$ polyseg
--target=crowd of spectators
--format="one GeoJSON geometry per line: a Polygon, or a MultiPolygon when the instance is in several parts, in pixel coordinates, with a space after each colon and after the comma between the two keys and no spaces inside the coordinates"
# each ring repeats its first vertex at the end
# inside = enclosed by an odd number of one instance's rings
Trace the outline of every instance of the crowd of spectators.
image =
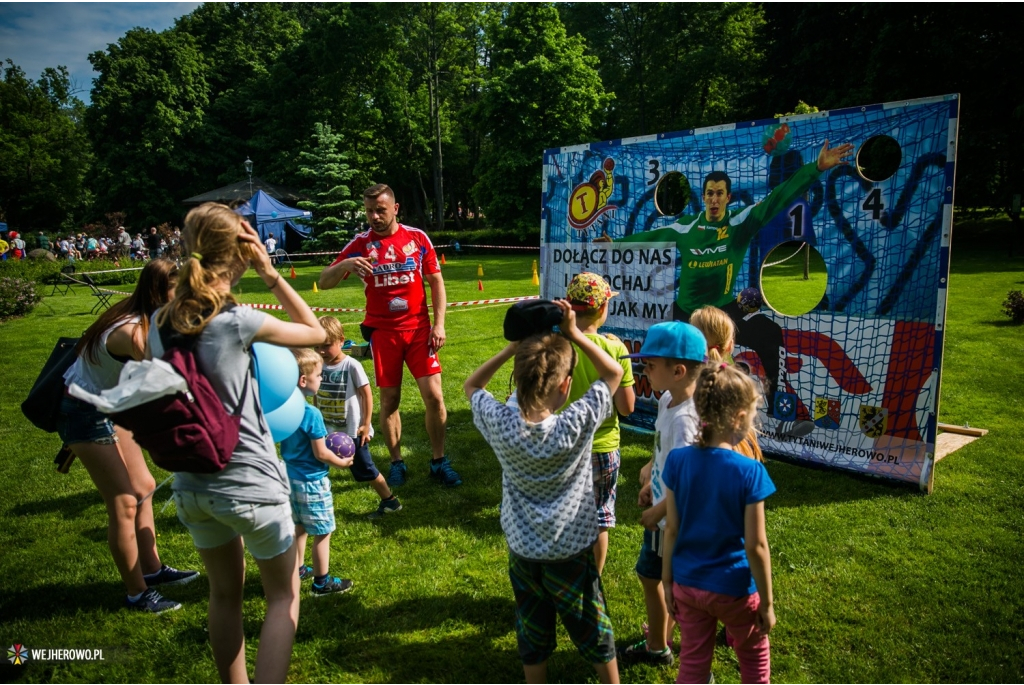
{"type": "Polygon", "coordinates": [[[34,249],[45,250],[60,259],[72,262],[81,260],[129,258],[133,260],[147,260],[160,257],[176,259],[180,256],[180,229],[162,232],[153,226],[146,233],[140,232],[133,235],[123,226],[119,226],[114,237],[88,235],[84,232],[53,236],[41,231],[34,237],[34,246],[29,246],[22,235],[15,229],[0,233],[0,260],[23,259],[29,256],[29,252],[34,249]]]}

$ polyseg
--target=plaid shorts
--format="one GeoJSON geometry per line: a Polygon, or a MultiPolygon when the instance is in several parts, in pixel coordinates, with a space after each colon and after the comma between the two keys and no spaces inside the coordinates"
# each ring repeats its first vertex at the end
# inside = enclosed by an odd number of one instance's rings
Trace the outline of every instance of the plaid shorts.
{"type": "Polygon", "coordinates": [[[318,480],[310,481],[290,480],[291,493],[290,498],[293,522],[304,526],[307,534],[314,535],[325,535],[333,532],[336,527],[330,478],[326,476],[318,480]]]}
{"type": "Polygon", "coordinates": [[[564,625],[582,657],[590,664],[607,663],[617,656],[613,632],[592,548],[574,557],[563,561],[547,562],[528,561],[509,553],[509,574],[516,601],[516,632],[520,657],[523,663],[529,665],[538,664],[547,660],[556,647],[556,616],[561,616],[564,625]]]}
{"type": "Polygon", "coordinates": [[[615,506],[617,487],[617,482],[621,461],[620,451],[617,449],[608,453],[592,452],[592,458],[593,480],[595,499],[598,511],[598,523],[600,528],[608,528],[615,527],[616,520],[615,513],[615,506]]]}

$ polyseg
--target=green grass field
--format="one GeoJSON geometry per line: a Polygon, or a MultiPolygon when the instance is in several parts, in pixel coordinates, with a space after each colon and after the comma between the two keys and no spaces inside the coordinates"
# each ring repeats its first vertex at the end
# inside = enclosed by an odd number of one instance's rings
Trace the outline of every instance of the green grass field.
{"type": "Polygon", "coordinates": [[[816,250],[812,249],[809,254],[803,251],[796,252],[796,243],[785,243],[772,250],[763,261],[775,265],[761,269],[761,290],[766,303],[776,311],[791,316],[799,316],[811,311],[819,304],[826,290],[828,274],[823,258],[816,250]],[[805,258],[807,259],[808,278],[804,280],[805,258]]]}
{"type": "MultiPolygon", "coordinates": [[[[1024,680],[1024,604],[1020,592],[1024,514],[1022,332],[998,313],[1005,292],[1024,283],[1024,261],[961,240],[953,257],[940,420],[989,428],[992,433],[938,463],[934,495],[924,497],[913,488],[771,460],[767,466],[779,492],[766,502],[779,624],[772,636],[773,680],[780,682],[1019,682],[1024,680]]],[[[450,310],[447,348],[441,353],[449,420],[448,448],[466,485],[445,491],[428,482],[422,408],[408,379],[403,402],[404,450],[412,478],[398,493],[406,509],[376,525],[366,519],[376,497],[341,471],[333,476],[338,528],[332,539],[332,572],[355,579],[355,590],[345,596],[304,600],[289,680],[304,682],[521,682],[503,537],[499,526],[500,468],[473,424],[460,384],[472,369],[502,346],[501,326],[505,305],[450,310]]],[[[18,408],[58,335],[78,335],[90,322],[91,298],[81,289],[70,297],[48,297],[30,316],[0,324],[4,369],[0,385],[0,484],[6,493],[0,513],[0,642],[35,647],[104,649],[104,662],[30,663],[24,667],[3,666],[3,679],[30,682],[216,681],[206,630],[206,580],[165,592],[186,608],[157,618],[122,612],[123,589],[107,550],[104,506],[80,464],[63,476],[51,466],[60,439],[32,428],[18,408]]],[[[649,437],[625,431],[618,508],[619,526],[613,530],[604,584],[619,643],[637,639],[644,616],[642,593],[632,570],[642,535],[636,503],[638,470],[649,456],[649,437]]],[[[450,260],[444,272],[450,301],[533,294],[529,256],[501,255],[450,260]],[[477,291],[476,265],[483,264],[485,292],[477,291]]],[[[200,568],[199,559],[164,490],[156,495],[158,540],[164,561],[180,567],[200,568]]],[[[314,306],[362,306],[361,290],[353,278],[334,291],[311,293],[318,267],[300,267],[294,284],[314,306]]],[[[560,628],[559,648],[550,661],[549,676],[557,682],[593,682],[594,676],[560,628]]],[[[251,667],[265,606],[254,565],[249,564],[245,630],[251,667]]],[[[622,671],[623,682],[667,682],[675,679],[675,668],[634,667],[622,671]]],[[[713,674],[719,683],[739,682],[734,655],[717,647],[713,674]]],[[[273,302],[263,285],[248,276],[239,288],[242,302],[273,302]]],[[[371,450],[382,467],[387,455],[378,437],[371,450]]],[[[359,313],[337,315],[347,325],[360,321],[359,313]]],[[[508,376],[500,373],[491,389],[499,391],[508,376]]]]}

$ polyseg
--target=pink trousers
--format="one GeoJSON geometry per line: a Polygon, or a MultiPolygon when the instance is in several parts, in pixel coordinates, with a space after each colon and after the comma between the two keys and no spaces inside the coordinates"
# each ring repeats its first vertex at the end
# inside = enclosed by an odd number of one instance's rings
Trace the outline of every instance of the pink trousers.
{"type": "Polygon", "coordinates": [[[754,621],[760,601],[758,593],[742,597],[726,595],[674,584],[675,618],[680,628],[681,637],[677,683],[707,683],[710,676],[718,622],[723,623],[738,658],[742,683],[768,683],[770,676],[770,650],[768,637],[757,632],[754,621]]]}

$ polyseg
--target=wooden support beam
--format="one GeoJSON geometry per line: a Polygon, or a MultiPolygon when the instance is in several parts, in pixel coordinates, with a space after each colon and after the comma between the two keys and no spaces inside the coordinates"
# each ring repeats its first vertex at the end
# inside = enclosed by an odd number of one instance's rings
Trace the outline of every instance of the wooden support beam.
{"type": "Polygon", "coordinates": [[[976,437],[981,437],[985,435],[989,432],[988,429],[975,428],[942,423],[938,423],[937,426],[938,429],[945,432],[976,437]]]}

